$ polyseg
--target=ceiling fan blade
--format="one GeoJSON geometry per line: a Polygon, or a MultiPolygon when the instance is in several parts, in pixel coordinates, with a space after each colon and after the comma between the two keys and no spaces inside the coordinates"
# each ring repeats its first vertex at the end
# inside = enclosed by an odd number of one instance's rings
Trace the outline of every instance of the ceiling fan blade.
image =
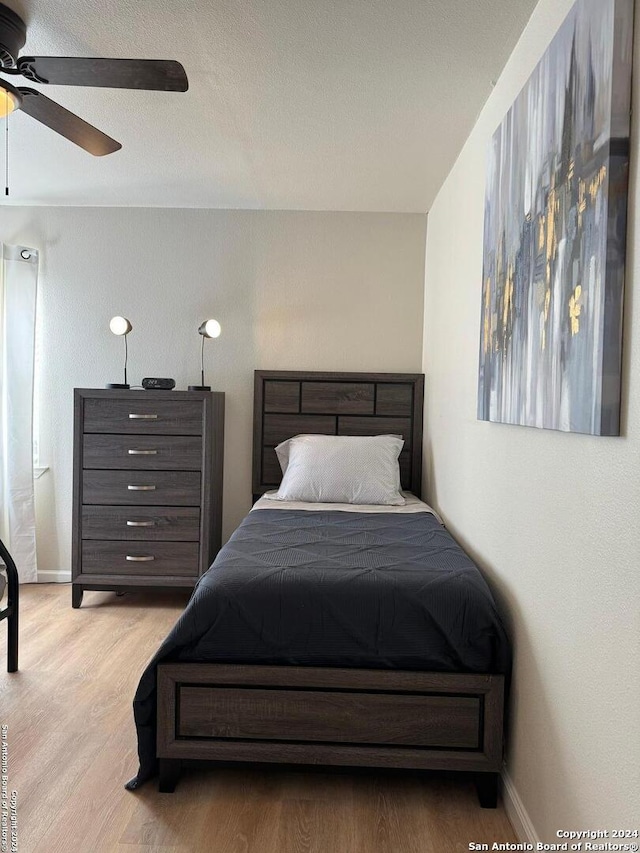
{"type": "Polygon", "coordinates": [[[114,59],[70,57],[21,57],[17,63],[18,70],[26,78],[35,82],[67,85],[185,92],[188,88],[188,80],[184,69],[180,62],[169,60],[114,59]]]}
{"type": "Polygon", "coordinates": [[[108,136],[76,115],[41,93],[28,87],[18,87],[23,97],[20,110],[66,138],[93,155],[100,156],[115,152],[121,148],[121,144],[108,136]]]}

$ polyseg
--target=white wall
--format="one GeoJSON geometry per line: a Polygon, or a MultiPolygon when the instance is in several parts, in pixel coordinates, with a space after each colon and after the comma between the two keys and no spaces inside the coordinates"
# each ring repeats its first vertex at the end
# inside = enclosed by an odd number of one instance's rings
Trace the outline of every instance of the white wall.
{"type": "MultiPolygon", "coordinates": [[[[640,154],[636,124],[632,146],[633,170],[625,329],[623,437],[603,438],[484,423],[476,420],[477,380],[481,293],[485,158],[489,139],[530,74],[574,0],[541,0],[429,215],[426,257],[424,370],[426,374],[426,441],[428,493],[452,530],[481,564],[508,613],[516,645],[507,770],[536,832],[544,842],[554,842],[557,829],[638,828],[640,793],[640,444],[640,299],[633,293],[640,278],[637,161],[640,154]]],[[[635,111],[640,107],[640,90],[636,86],[635,111]]]]}
{"type": "Polygon", "coordinates": [[[72,387],[103,387],[105,382],[121,381],[122,343],[108,332],[108,320],[116,312],[131,318],[134,328],[129,338],[131,384],[149,375],[175,377],[178,389],[199,381],[200,339],[196,331],[201,320],[214,315],[223,325],[222,337],[207,344],[208,379],[214,389],[226,391],[226,435],[224,489],[224,535],[226,539],[250,507],[253,369],[416,371],[421,367],[425,216],[414,214],[303,213],[152,209],[6,207],[0,210],[0,240],[37,247],[41,252],[40,312],[43,364],[41,388],[41,461],[52,469],[37,482],[38,544],[40,570],[70,570],[72,454],[72,387]]]}

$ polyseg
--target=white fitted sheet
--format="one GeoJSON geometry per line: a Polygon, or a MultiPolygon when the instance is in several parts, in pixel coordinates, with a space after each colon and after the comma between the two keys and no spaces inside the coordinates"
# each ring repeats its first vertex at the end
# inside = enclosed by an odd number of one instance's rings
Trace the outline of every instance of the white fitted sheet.
{"type": "Polygon", "coordinates": [[[291,501],[284,501],[276,499],[277,489],[264,494],[254,505],[251,511],[266,509],[299,510],[310,511],[334,511],[364,513],[397,513],[404,514],[408,513],[427,512],[433,514],[441,524],[442,520],[434,509],[409,492],[404,491],[400,492],[405,499],[405,504],[400,506],[378,505],[363,505],[343,503],[330,503],[291,501]]]}

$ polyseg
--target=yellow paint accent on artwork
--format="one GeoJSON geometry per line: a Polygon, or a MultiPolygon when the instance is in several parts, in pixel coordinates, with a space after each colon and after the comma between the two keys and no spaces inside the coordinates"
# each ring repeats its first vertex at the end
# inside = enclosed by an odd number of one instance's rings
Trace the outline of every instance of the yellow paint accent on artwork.
{"type": "Polygon", "coordinates": [[[596,176],[590,181],[589,188],[589,193],[592,203],[595,202],[606,180],[607,172],[607,168],[603,165],[596,176]]]}
{"type": "Polygon", "coordinates": [[[579,319],[581,312],[581,302],[582,290],[581,285],[577,285],[569,301],[569,314],[571,326],[571,332],[572,336],[578,335],[580,330],[580,324],[579,319]]]}
{"type": "Polygon", "coordinates": [[[559,200],[553,184],[549,194],[548,201],[546,249],[547,260],[550,262],[555,255],[556,247],[556,215],[559,209],[559,200]]]}

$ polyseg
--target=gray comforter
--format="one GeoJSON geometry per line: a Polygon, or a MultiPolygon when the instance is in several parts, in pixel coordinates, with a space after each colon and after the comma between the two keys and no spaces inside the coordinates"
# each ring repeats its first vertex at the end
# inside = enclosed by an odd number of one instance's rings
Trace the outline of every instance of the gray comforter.
{"type": "Polygon", "coordinates": [[[209,570],[199,581],[187,607],[143,674],[133,701],[141,769],[126,787],[133,789],[155,773],[156,666],[162,661],[186,661],[356,667],[459,672],[506,673],[510,664],[510,647],[491,593],[479,570],[431,513],[414,514],[291,511],[276,509],[250,512],[222,550],[209,570]]]}

